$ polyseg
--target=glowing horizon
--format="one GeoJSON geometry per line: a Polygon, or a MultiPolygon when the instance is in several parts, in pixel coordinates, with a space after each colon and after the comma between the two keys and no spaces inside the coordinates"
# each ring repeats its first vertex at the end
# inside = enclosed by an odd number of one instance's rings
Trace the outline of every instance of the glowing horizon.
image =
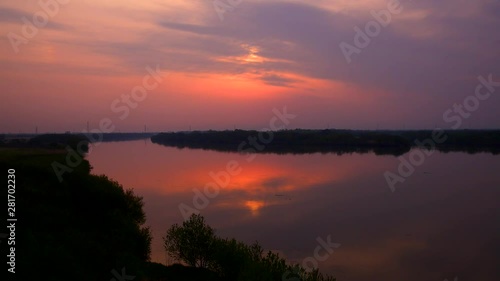
{"type": "MultiPolygon", "coordinates": [[[[494,81],[500,81],[499,55],[497,50],[500,3],[484,0],[471,2],[441,1],[400,2],[401,12],[390,16],[390,21],[367,46],[351,56],[352,62],[348,63],[339,46],[342,42],[353,44],[356,34],[355,27],[362,29],[374,18],[374,13],[383,13],[391,2],[379,0],[349,1],[242,1],[233,10],[225,12],[221,21],[211,1],[197,2],[152,0],[139,3],[127,1],[78,1],[48,0],[39,3],[56,3],[58,8],[42,7],[37,1],[0,3],[0,32],[5,35],[0,43],[0,88],[0,133],[32,133],[37,126],[39,132],[79,132],[86,128],[87,120],[96,128],[102,118],[112,118],[117,131],[141,131],[145,124],[152,131],[171,131],[192,129],[261,129],[267,125],[273,108],[286,106],[299,117],[290,128],[321,128],[386,129],[450,127],[443,117],[445,111],[474,93],[478,82],[477,77],[492,75],[494,81]],[[148,68],[158,67],[162,70],[162,80],[122,121],[112,109],[111,104],[142,84],[148,68]],[[28,25],[43,19],[44,14],[48,21],[34,31],[28,25]]],[[[495,117],[500,96],[492,94],[471,117],[464,120],[463,128],[500,128],[500,119],[495,117]]]]}

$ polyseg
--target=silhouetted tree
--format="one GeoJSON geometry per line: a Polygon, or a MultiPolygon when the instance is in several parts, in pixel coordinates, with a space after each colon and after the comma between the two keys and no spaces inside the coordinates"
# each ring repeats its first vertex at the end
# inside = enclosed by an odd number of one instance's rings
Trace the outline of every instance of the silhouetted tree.
{"type": "Polygon", "coordinates": [[[265,254],[261,246],[256,242],[250,245],[244,243],[234,239],[222,238],[215,236],[214,231],[210,226],[206,225],[202,215],[193,215],[180,226],[176,224],[171,227],[164,238],[165,248],[170,255],[192,266],[204,267],[214,273],[223,281],[274,281],[281,280],[324,281],[336,281],[333,277],[319,273],[318,269],[308,271],[298,264],[289,265],[286,260],[277,254],[270,251],[265,254]]]}
{"type": "Polygon", "coordinates": [[[211,259],[215,240],[214,229],[206,224],[203,216],[194,213],[188,220],[183,222],[181,226],[175,224],[169,228],[165,237],[164,238],[164,245],[165,249],[171,256],[192,266],[207,268],[211,259]]]}

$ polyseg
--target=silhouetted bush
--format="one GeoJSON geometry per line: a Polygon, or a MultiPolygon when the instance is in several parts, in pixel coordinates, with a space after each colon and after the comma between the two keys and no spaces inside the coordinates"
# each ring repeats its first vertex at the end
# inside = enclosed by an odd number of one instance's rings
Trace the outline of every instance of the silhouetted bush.
{"type": "Polygon", "coordinates": [[[85,160],[70,173],[65,174],[64,181],[60,183],[51,165],[54,161],[65,163],[65,153],[43,149],[22,148],[0,149],[0,170],[15,169],[16,185],[16,215],[18,219],[16,226],[16,275],[22,280],[112,280],[111,270],[115,269],[119,272],[124,267],[139,279],[145,274],[143,269],[145,262],[149,260],[151,235],[149,229],[144,227],[145,215],[142,209],[143,205],[142,199],[129,190],[125,190],[121,185],[105,176],[90,175],[90,164],[85,160]]]}
{"type": "Polygon", "coordinates": [[[226,239],[218,237],[214,234],[214,230],[210,226],[206,225],[203,216],[194,213],[190,218],[181,225],[175,224],[169,228],[164,238],[164,243],[166,251],[173,257],[177,258],[183,262],[205,268],[216,274],[222,281],[277,281],[288,280],[288,277],[293,275],[297,278],[289,280],[318,281],[335,281],[334,277],[321,275],[317,269],[309,272],[297,264],[293,265],[287,264],[286,260],[275,253],[269,251],[265,254],[261,246],[256,241],[253,245],[248,245],[233,239],[226,239]]]}

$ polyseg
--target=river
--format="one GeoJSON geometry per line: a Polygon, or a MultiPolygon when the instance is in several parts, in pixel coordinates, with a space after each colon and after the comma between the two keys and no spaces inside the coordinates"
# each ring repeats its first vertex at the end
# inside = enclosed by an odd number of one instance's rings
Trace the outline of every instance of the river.
{"type": "Polygon", "coordinates": [[[153,232],[151,261],[170,264],[174,262],[167,257],[162,245],[162,237],[173,223],[181,223],[183,219],[179,206],[202,207],[201,213],[219,236],[235,238],[248,243],[257,241],[266,249],[278,252],[292,262],[318,264],[321,272],[332,274],[339,280],[353,281],[393,280],[438,281],[458,279],[463,280],[500,280],[500,211],[498,202],[500,197],[500,157],[489,154],[444,153],[436,152],[425,160],[405,182],[397,184],[393,193],[383,175],[387,170],[396,173],[400,160],[393,156],[378,156],[374,154],[304,154],[300,155],[254,154],[254,156],[211,151],[172,148],[154,144],[147,140],[134,141],[98,143],[87,157],[93,167],[92,173],[107,175],[144,198],[147,221],[153,232]],[[208,190],[210,196],[192,203],[196,193],[203,193],[206,184],[219,186],[218,194],[212,189],[208,190]],[[326,250],[321,245],[336,245],[326,250]]]}

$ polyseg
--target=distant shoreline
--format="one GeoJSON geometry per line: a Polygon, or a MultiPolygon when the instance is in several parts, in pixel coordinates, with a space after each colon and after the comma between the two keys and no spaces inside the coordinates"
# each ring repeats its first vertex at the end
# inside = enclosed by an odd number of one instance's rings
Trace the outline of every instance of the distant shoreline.
{"type": "Polygon", "coordinates": [[[440,134],[444,140],[443,142],[433,142],[433,130],[350,130],[328,129],[323,130],[295,129],[293,130],[267,131],[246,130],[204,131],[191,131],[156,133],[107,133],[99,135],[70,134],[8,135],[0,135],[0,147],[42,147],[63,149],[66,144],[84,141],[90,143],[94,140],[102,142],[113,142],[149,139],[154,143],[170,147],[209,150],[225,152],[252,153],[296,154],[321,153],[332,153],[340,155],[354,153],[373,153],[377,155],[389,155],[400,156],[415,148],[433,149],[444,152],[489,153],[496,155],[500,154],[500,130],[441,130],[440,134]]]}
{"type": "Polygon", "coordinates": [[[500,130],[454,130],[440,131],[447,138],[444,142],[431,145],[417,145],[415,141],[422,142],[433,139],[433,130],[397,130],[391,131],[339,130],[335,129],[319,130],[310,130],[296,129],[294,130],[283,130],[271,132],[262,132],[253,130],[201,131],[179,132],[161,133],[151,137],[153,143],[172,147],[246,153],[306,154],[311,153],[333,153],[341,155],[347,153],[374,153],[378,155],[392,155],[397,156],[405,154],[413,148],[435,149],[442,152],[458,152],[477,153],[484,152],[496,155],[500,153],[500,130]]]}
{"type": "Polygon", "coordinates": [[[77,141],[84,140],[90,142],[115,142],[147,139],[159,133],[129,132],[125,133],[96,133],[87,135],[83,133],[60,133],[38,134],[0,134],[0,146],[15,146],[19,147],[26,146],[46,146],[50,144],[58,144],[62,143],[65,144],[68,140],[77,141]]]}

